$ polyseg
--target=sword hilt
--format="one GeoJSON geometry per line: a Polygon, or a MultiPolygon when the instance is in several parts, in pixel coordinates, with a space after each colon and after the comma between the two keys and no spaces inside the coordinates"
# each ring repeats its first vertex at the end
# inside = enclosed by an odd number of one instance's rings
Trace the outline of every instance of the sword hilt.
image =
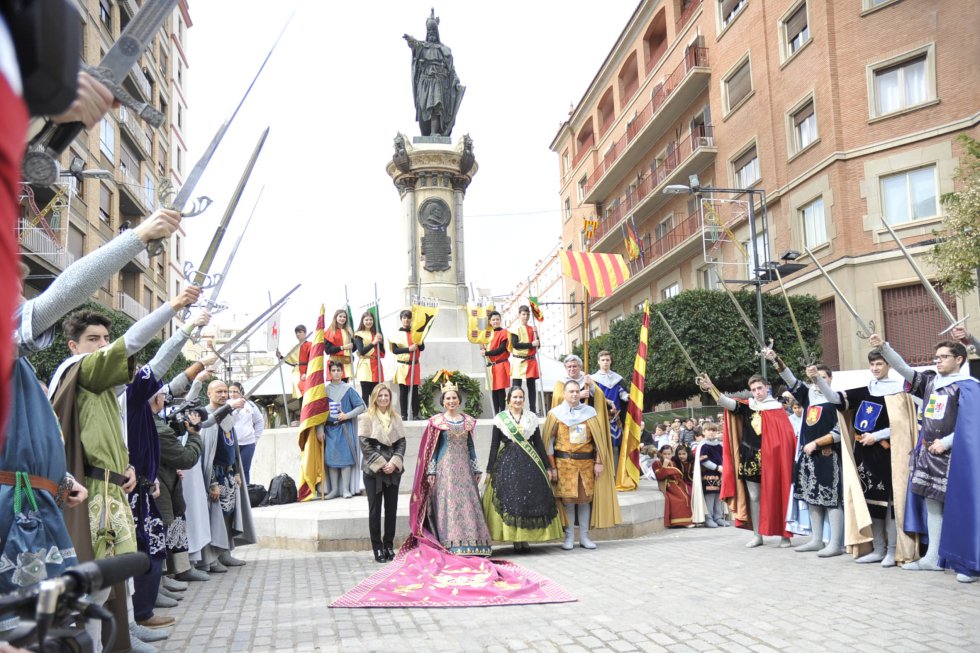
{"type": "Polygon", "coordinates": [[[863,340],[866,340],[870,338],[870,336],[876,333],[876,326],[874,320],[869,320],[865,325],[858,329],[856,333],[857,337],[863,340]],[[866,329],[871,330],[866,332],[866,329]]]}
{"type": "Polygon", "coordinates": [[[965,316],[954,322],[948,327],[940,332],[940,335],[944,335],[949,332],[953,329],[965,323],[970,316],[966,314],[965,316]]]}
{"type": "Polygon", "coordinates": [[[199,287],[202,291],[214,287],[220,279],[220,275],[201,274],[188,260],[184,266],[183,272],[185,280],[192,285],[199,287]]]}

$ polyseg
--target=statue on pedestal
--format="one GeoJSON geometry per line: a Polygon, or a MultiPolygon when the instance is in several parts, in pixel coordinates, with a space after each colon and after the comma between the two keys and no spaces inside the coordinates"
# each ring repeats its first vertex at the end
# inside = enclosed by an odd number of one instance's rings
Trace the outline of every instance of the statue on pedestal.
{"type": "Polygon", "coordinates": [[[426,21],[426,40],[419,41],[407,34],[403,35],[412,51],[412,76],[416,117],[422,136],[437,136],[450,137],[454,126],[457,113],[465,90],[456,74],[450,48],[440,42],[438,29],[439,18],[435,17],[433,8],[430,16],[426,21]]]}

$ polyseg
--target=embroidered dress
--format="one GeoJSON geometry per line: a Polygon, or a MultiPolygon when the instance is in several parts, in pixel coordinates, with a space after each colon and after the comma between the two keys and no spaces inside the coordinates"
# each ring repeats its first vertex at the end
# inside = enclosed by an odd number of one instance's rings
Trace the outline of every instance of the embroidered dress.
{"type": "MultiPolygon", "coordinates": [[[[810,504],[830,508],[841,508],[843,504],[843,482],[840,443],[835,441],[833,444],[819,447],[810,455],[801,451],[797,463],[794,492],[794,497],[810,504]]],[[[837,427],[837,416],[836,407],[828,402],[817,392],[812,390],[804,383],[798,381],[791,390],[796,399],[804,407],[804,419],[800,434],[801,447],[831,432],[837,427]]]]}
{"type": "Polygon", "coordinates": [[[429,470],[435,473],[430,518],[440,542],[450,553],[458,555],[491,556],[491,538],[482,509],[475,474],[477,470],[475,448],[471,433],[475,423],[467,428],[466,419],[452,421],[443,414],[432,419],[439,419],[439,440],[429,470]]]}
{"type": "Polygon", "coordinates": [[[484,512],[491,535],[495,541],[508,541],[523,542],[552,540],[561,536],[562,528],[552,488],[544,462],[546,458],[536,415],[527,411],[523,412],[519,420],[515,420],[511,414],[505,411],[494,417],[493,438],[487,472],[490,476],[483,499],[484,512]]]}
{"type": "Polygon", "coordinates": [[[679,527],[685,527],[692,524],[692,515],[689,492],[681,471],[675,467],[666,467],[658,460],[653,463],[653,470],[665,499],[664,512],[664,524],[666,528],[679,527]]]}

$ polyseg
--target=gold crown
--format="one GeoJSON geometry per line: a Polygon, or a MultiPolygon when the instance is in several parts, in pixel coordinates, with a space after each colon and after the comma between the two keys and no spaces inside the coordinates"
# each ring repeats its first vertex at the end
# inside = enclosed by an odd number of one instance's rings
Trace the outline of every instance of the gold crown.
{"type": "Polygon", "coordinates": [[[453,391],[458,393],[458,386],[450,380],[447,379],[440,387],[442,393],[444,394],[449,391],[453,391]]]}

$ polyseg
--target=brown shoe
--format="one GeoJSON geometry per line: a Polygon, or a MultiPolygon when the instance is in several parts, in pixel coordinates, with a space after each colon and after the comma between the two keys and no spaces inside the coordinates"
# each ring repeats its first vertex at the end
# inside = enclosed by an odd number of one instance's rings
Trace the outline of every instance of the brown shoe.
{"type": "Polygon", "coordinates": [[[153,629],[166,628],[174,625],[176,621],[174,617],[154,615],[150,618],[142,621],[137,621],[138,625],[153,629]]]}

